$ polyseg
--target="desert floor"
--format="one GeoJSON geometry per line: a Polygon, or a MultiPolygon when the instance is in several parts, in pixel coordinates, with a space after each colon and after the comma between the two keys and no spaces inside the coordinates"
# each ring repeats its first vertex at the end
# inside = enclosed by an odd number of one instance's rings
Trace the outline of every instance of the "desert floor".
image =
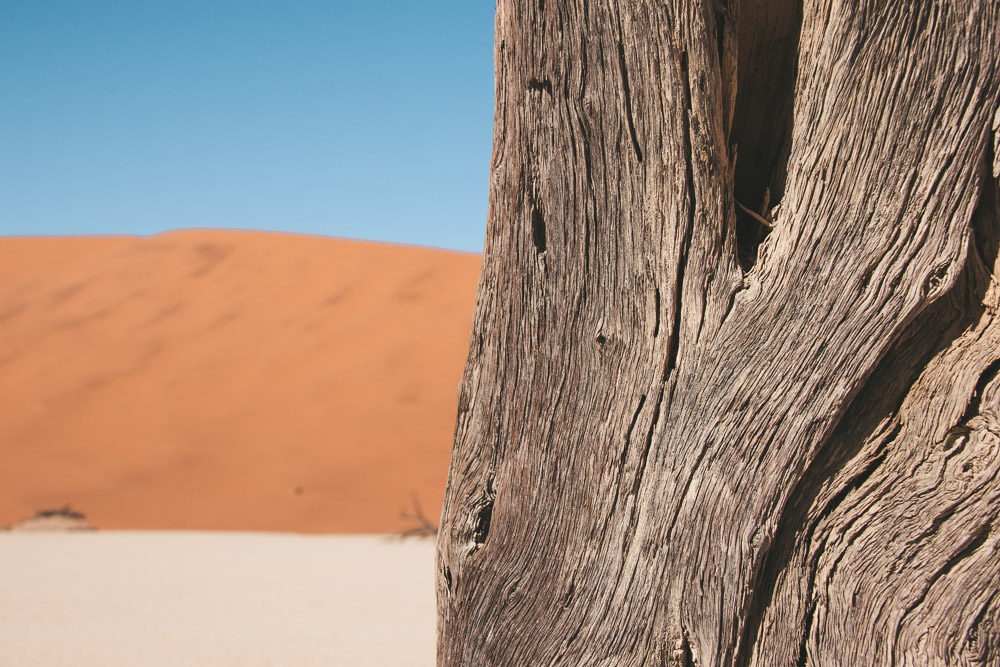
{"type": "Polygon", "coordinates": [[[175,532],[109,532],[73,533],[0,533],[0,664],[23,667],[131,667],[380,666],[434,665],[433,541],[425,539],[394,539],[378,536],[333,536],[249,533],[175,532]]]}

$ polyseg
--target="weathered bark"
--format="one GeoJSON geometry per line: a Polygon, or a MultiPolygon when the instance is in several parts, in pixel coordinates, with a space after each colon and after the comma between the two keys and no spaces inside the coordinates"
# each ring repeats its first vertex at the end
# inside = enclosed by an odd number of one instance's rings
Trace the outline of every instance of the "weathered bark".
{"type": "Polygon", "coordinates": [[[934,2],[743,0],[737,6],[718,1],[498,0],[496,32],[497,97],[487,242],[438,545],[439,665],[723,665],[1000,664],[1000,265],[998,49],[1000,6],[993,0],[934,2]]]}

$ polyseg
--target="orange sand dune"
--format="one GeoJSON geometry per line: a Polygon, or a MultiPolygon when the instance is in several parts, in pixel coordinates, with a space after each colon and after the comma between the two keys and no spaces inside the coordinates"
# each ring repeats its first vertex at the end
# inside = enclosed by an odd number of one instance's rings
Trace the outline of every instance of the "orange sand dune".
{"type": "Polygon", "coordinates": [[[399,517],[416,493],[427,515],[436,522],[444,491],[456,406],[456,389],[465,358],[480,256],[470,254],[295,235],[218,231],[183,231],[146,238],[0,238],[0,524],[8,524],[44,508],[70,503],[99,528],[273,530],[315,532],[387,532],[413,525],[399,517]]]}

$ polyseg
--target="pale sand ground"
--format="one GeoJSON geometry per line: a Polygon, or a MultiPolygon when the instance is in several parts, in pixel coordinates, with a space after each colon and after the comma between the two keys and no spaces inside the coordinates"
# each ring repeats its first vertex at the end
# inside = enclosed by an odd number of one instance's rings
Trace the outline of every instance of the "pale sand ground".
{"type": "Polygon", "coordinates": [[[0,533],[0,665],[27,667],[224,667],[340,665],[348,667],[434,665],[435,621],[432,540],[395,540],[381,536],[333,536],[242,533],[152,532],[95,532],[71,534],[0,533]]]}

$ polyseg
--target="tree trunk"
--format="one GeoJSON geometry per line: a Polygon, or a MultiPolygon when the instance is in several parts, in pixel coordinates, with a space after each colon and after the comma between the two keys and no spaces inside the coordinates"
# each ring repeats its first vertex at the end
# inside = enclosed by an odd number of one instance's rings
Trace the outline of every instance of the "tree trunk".
{"type": "Polygon", "coordinates": [[[1000,664],[1000,193],[998,189],[1000,6],[995,0],[910,1],[896,0],[644,0],[498,0],[496,23],[497,94],[488,232],[438,548],[439,665],[740,665],[1000,664]]]}

